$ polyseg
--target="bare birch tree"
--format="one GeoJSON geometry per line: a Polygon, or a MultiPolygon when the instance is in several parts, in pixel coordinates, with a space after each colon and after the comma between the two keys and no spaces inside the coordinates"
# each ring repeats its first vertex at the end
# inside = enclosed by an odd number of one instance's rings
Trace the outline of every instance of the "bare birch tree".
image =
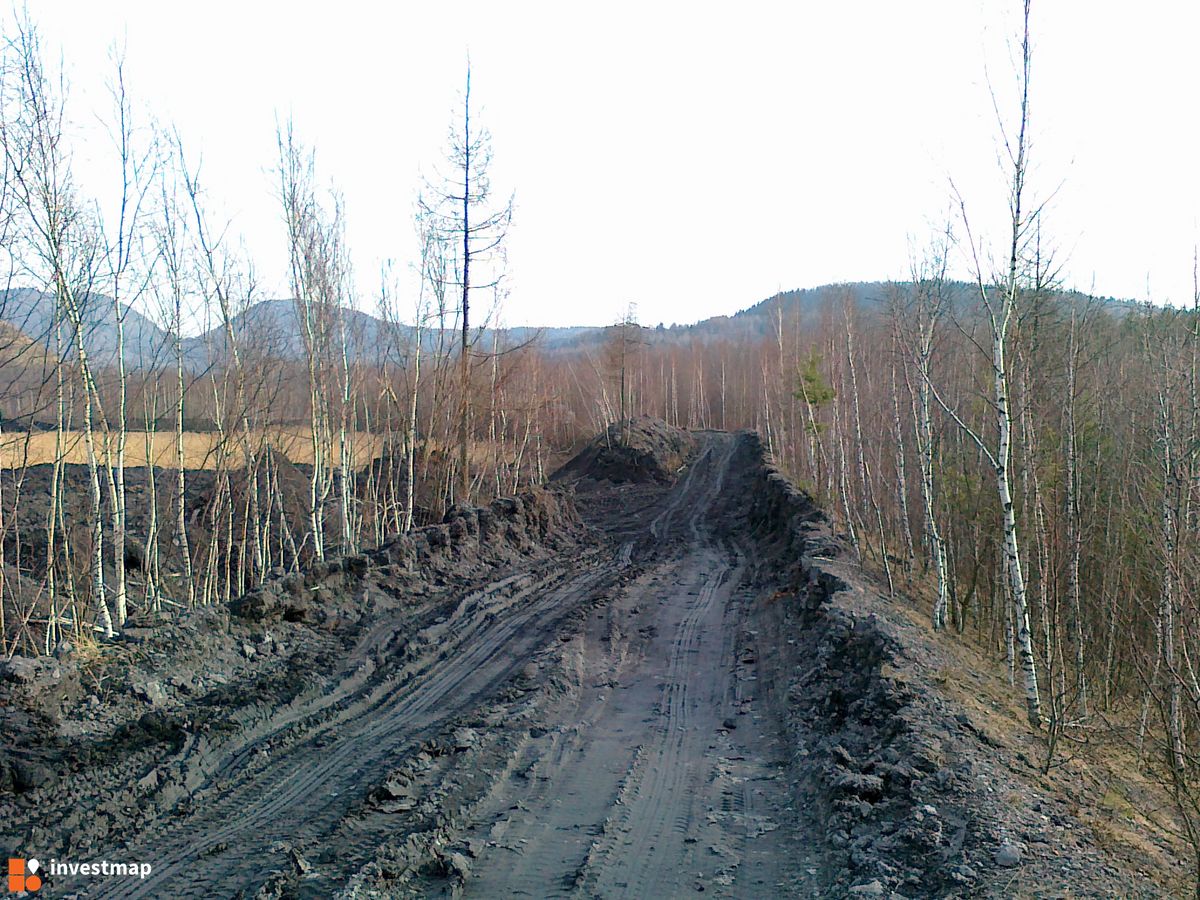
{"type": "Polygon", "coordinates": [[[1028,169],[1029,88],[1032,57],[1030,38],[1030,0],[1024,0],[1018,82],[1019,106],[1015,137],[1004,136],[1004,148],[1010,169],[1008,254],[1003,275],[994,283],[985,274],[963,199],[959,198],[960,210],[976,278],[976,286],[990,332],[990,355],[993,409],[996,429],[995,445],[989,445],[977,430],[967,425],[956,411],[945,405],[952,418],[969,434],[994,470],[1002,522],[1003,548],[1028,719],[1035,728],[1041,726],[1041,706],[1036,659],[1030,627],[1028,596],[1017,523],[1010,468],[1013,455],[1013,414],[1010,402],[1010,327],[1015,319],[1022,283],[1023,254],[1031,222],[1038,218],[1028,210],[1026,192],[1028,169]]]}
{"type": "Polygon", "coordinates": [[[99,468],[100,462],[93,425],[95,406],[98,396],[86,342],[85,310],[92,296],[100,252],[96,224],[88,219],[75,194],[64,136],[65,84],[52,82],[43,68],[39,36],[29,19],[21,19],[8,47],[13,68],[9,83],[16,96],[6,98],[7,115],[0,128],[0,137],[6,159],[16,174],[16,199],[26,219],[26,241],[33,271],[48,284],[59,320],[66,322],[72,336],[85,402],[83,423],[91,494],[92,545],[90,549],[92,596],[100,629],[107,637],[114,634],[113,620],[105,591],[102,502],[99,468]]]}

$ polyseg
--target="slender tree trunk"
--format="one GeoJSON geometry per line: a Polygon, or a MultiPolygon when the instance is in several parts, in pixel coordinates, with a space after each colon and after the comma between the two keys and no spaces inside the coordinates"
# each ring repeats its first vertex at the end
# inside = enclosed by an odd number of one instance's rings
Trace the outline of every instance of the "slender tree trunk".
{"type": "MultiPolygon", "coordinates": [[[[182,340],[179,331],[181,315],[179,310],[176,320],[176,387],[175,432],[176,466],[176,532],[183,568],[187,604],[190,609],[196,605],[195,578],[187,528],[186,460],[184,434],[185,398],[186,387],[182,340]]],[[[177,311],[182,298],[176,294],[177,311]]]]}
{"type": "MultiPolygon", "coordinates": [[[[998,440],[995,471],[1002,518],[1004,554],[1014,610],[1015,630],[1020,659],[1028,718],[1032,726],[1041,727],[1041,704],[1036,669],[1036,661],[1030,628],[1026,585],[1022,565],[1019,538],[1009,474],[1012,420],[1009,408],[1008,382],[1004,341],[1004,328],[996,329],[993,345],[995,404],[997,412],[998,440]]],[[[1015,294],[1016,241],[1014,240],[1012,269],[1010,283],[1015,294]]]]}
{"type": "Polygon", "coordinates": [[[897,498],[900,526],[906,552],[906,568],[911,572],[916,556],[913,539],[908,501],[908,493],[906,451],[900,407],[895,357],[898,350],[897,342],[894,336],[892,349],[891,374],[892,427],[895,444],[895,463],[897,478],[897,498]]]}
{"type": "Polygon", "coordinates": [[[127,380],[124,358],[124,316],[121,312],[118,299],[114,298],[117,340],[118,400],[116,432],[115,460],[109,459],[107,468],[112,485],[111,496],[112,530],[115,579],[115,624],[119,628],[124,626],[128,614],[127,577],[125,562],[126,500],[125,481],[125,464],[127,429],[127,393],[126,386],[127,380]]]}
{"type": "Polygon", "coordinates": [[[1076,446],[1077,344],[1077,327],[1076,314],[1073,307],[1072,312],[1068,356],[1068,378],[1066,403],[1065,456],[1066,521],[1068,552],[1067,591],[1074,628],[1077,705],[1082,717],[1088,716],[1088,703],[1080,577],[1080,565],[1082,550],[1082,538],[1079,520],[1077,480],[1078,476],[1078,464],[1076,446]]]}
{"type": "Polygon", "coordinates": [[[47,587],[51,623],[47,632],[57,632],[60,601],[57,582],[58,555],[57,550],[56,525],[61,511],[62,495],[62,480],[65,450],[64,443],[64,434],[66,426],[66,404],[63,362],[62,308],[57,302],[54,317],[56,394],[55,399],[56,412],[55,451],[46,529],[47,533],[46,551],[47,571],[47,587]]]}
{"type": "Polygon", "coordinates": [[[1162,462],[1161,538],[1163,550],[1162,579],[1158,619],[1161,633],[1162,661],[1165,672],[1168,702],[1167,725],[1172,765],[1178,774],[1186,771],[1181,698],[1181,675],[1176,661],[1175,588],[1177,537],[1176,531],[1177,513],[1176,487],[1178,479],[1173,450],[1173,431],[1168,403],[1164,390],[1160,389],[1158,397],[1162,462]]]}
{"type": "Polygon", "coordinates": [[[463,137],[464,155],[462,169],[462,260],[460,374],[460,404],[458,428],[460,492],[459,502],[465,504],[469,502],[472,479],[469,464],[469,429],[470,403],[469,326],[470,266],[472,259],[471,232],[471,202],[472,196],[471,169],[470,74],[468,70],[464,100],[463,137]]]}
{"type": "Polygon", "coordinates": [[[936,576],[937,592],[932,613],[932,620],[935,630],[946,626],[949,595],[948,563],[945,542],[937,520],[931,392],[931,364],[933,331],[937,316],[931,316],[928,321],[921,321],[917,356],[918,380],[917,450],[920,462],[923,507],[928,548],[936,576]]]}

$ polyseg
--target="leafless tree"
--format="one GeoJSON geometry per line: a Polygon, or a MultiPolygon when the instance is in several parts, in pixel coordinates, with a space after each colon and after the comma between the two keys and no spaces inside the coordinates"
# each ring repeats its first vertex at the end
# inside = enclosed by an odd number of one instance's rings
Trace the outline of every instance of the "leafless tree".
{"type": "Polygon", "coordinates": [[[504,244],[513,214],[513,196],[501,202],[494,196],[490,176],[492,157],[491,136],[487,129],[479,125],[471,98],[471,71],[468,63],[460,115],[451,127],[445,166],[438,182],[427,184],[419,199],[419,206],[430,224],[455,251],[453,256],[454,282],[460,293],[460,310],[458,442],[458,494],[461,501],[469,499],[472,480],[469,460],[471,356],[475,341],[471,332],[471,307],[473,292],[496,290],[504,276],[504,244]]]}

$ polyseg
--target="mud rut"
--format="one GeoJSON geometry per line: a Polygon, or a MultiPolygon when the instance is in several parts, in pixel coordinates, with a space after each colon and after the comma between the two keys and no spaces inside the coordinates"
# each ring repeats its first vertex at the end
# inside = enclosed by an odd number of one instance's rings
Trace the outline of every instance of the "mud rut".
{"type": "Polygon", "coordinates": [[[241,743],[204,767],[212,774],[189,805],[131,838],[120,857],[152,861],[154,874],[141,882],[91,883],[85,897],[386,896],[463,892],[467,897],[547,896],[664,897],[696,894],[748,897],[805,895],[816,889],[817,851],[803,812],[792,807],[783,741],[760,693],[754,648],[760,642],[749,614],[756,593],[745,580],[749,549],[721,521],[717,507],[735,446],[733,435],[703,435],[700,455],[674,488],[625,507],[625,521],[608,524],[623,539],[509,575],[463,597],[450,617],[424,629],[402,654],[391,652],[386,623],[373,630],[351,654],[340,690],[308,708],[281,710],[241,743]],[[430,841],[412,837],[418,811],[382,809],[364,800],[405,760],[417,784],[450,810],[430,841]],[[422,873],[390,883],[387,877],[426,849],[436,863],[439,843],[452,839],[468,850],[460,867],[427,865],[422,873]],[[431,738],[465,722],[482,735],[454,753],[423,752],[431,738]],[[286,890],[260,892],[269,876],[292,854],[286,890]]]}

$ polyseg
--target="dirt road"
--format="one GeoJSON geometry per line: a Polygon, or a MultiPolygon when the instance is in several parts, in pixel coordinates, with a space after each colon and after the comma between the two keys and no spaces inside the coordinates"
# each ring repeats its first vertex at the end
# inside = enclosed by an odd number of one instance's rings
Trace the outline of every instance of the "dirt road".
{"type": "Polygon", "coordinates": [[[731,435],[704,435],[697,459],[673,489],[629,489],[632,502],[602,524],[624,539],[554,557],[481,585],[453,603],[450,612],[408,636],[401,654],[387,625],[370,630],[348,654],[335,688],[308,702],[278,711],[242,741],[229,742],[204,762],[208,779],[172,816],[155,818],[121,850],[121,857],[153,862],[153,873],[142,881],[80,885],[88,897],[213,897],[272,888],[297,897],[467,890],[467,896],[673,896],[705,889],[721,897],[790,893],[803,875],[806,844],[788,800],[779,730],[756,700],[754,659],[743,631],[746,603],[744,551],[722,534],[714,515],[735,441],[731,435]],[[430,836],[425,847],[410,847],[405,871],[387,887],[389,844],[397,834],[430,836]],[[414,759],[419,766],[397,779],[396,767],[414,759]]]}
{"type": "Polygon", "coordinates": [[[554,715],[551,733],[522,777],[499,786],[470,831],[482,842],[494,834],[465,893],[478,897],[529,896],[673,897],[706,890],[717,896],[793,895],[808,847],[788,800],[779,731],[756,700],[755,662],[743,633],[747,598],[743,552],[714,529],[714,505],[731,459],[731,436],[706,436],[698,458],[652,520],[639,546],[639,572],[578,637],[579,692],[554,715]]]}

